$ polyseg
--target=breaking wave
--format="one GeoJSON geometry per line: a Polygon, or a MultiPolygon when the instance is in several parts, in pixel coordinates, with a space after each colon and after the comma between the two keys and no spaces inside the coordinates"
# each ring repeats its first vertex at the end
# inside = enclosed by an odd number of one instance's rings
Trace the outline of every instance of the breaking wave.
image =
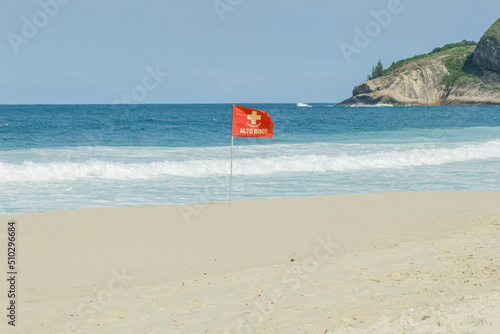
{"type": "MultiPolygon", "coordinates": [[[[243,176],[300,173],[320,173],[340,171],[351,171],[382,169],[399,169],[409,167],[440,165],[475,160],[500,158],[500,139],[486,142],[464,144],[446,148],[421,148],[403,149],[371,153],[315,154],[300,154],[280,155],[270,157],[240,158],[234,160],[233,174],[243,176]]],[[[69,181],[84,179],[117,180],[143,180],[165,177],[185,177],[200,178],[221,175],[228,175],[230,166],[229,159],[196,159],[180,161],[138,162],[118,162],[94,159],[77,162],[65,162],[61,161],[43,162],[25,161],[19,164],[5,163],[0,163],[0,182],[36,182],[69,181]]]]}

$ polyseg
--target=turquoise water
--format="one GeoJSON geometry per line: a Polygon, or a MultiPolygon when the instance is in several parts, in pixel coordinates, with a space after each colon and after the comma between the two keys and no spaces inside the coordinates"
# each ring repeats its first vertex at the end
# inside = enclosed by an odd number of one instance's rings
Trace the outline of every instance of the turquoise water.
{"type": "MultiPolygon", "coordinates": [[[[77,208],[172,204],[227,200],[229,195],[230,144],[231,140],[231,104],[188,105],[48,105],[0,106],[0,215],[77,208]]],[[[294,104],[242,104],[269,112],[275,124],[274,139],[235,138],[234,159],[233,199],[273,198],[368,192],[432,190],[500,190],[500,107],[337,107],[327,104],[314,104],[310,107],[298,107],[294,104]]]]}

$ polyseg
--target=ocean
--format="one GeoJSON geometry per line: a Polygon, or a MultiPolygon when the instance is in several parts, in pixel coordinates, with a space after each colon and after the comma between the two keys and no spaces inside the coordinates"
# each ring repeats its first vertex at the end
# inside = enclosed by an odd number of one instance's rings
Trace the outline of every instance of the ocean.
{"type": "MultiPolygon", "coordinates": [[[[160,205],[229,200],[229,187],[232,104],[167,104],[159,105],[0,105],[0,215],[81,208],[160,205]]],[[[500,107],[338,107],[333,104],[323,103],[300,108],[295,104],[241,104],[268,112],[275,123],[274,138],[234,138],[233,187],[233,200],[314,196],[340,194],[401,191],[472,190],[500,190],[500,107]]]]}

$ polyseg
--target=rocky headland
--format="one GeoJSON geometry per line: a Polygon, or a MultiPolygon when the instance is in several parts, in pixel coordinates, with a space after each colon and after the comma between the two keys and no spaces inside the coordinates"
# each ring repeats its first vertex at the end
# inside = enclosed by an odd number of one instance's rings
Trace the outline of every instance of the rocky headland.
{"type": "Polygon", "coordinates": [[[500,105],[500,18],[487,30],[478,43],[463,41],[459,43],[449,44],[443,47],[434,49],[432,52],[399,61],[384,70],[382,75],[362,83],[354,87],[352,97],[340,103],[339,106],[364,104],[369,105],[381,104],[402,105],[424,105],[428,106],[441,105],[500,105]]]}

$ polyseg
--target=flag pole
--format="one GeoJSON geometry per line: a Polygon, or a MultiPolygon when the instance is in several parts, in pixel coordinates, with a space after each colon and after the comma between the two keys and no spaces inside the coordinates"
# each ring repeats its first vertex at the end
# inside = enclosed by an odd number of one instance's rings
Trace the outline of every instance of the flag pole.
{"type": "Polygon", "coordinates": [[[233,146],[234,136],[232,136],[231,143],[231,160],[230,177],[230,205],[232,205],[232,178],[233,160],[233,146]]]}

